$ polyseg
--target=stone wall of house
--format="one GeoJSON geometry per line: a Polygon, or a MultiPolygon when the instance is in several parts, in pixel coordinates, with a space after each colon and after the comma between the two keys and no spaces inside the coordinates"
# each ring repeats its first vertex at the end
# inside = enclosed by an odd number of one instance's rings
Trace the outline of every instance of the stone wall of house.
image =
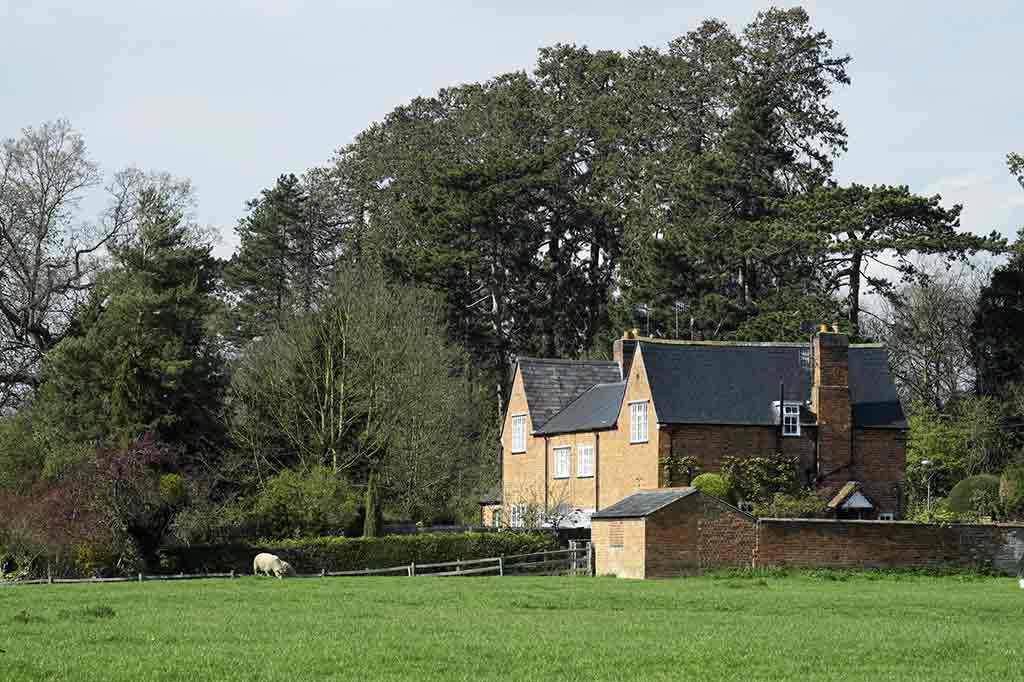
{"type": "Polygon", "coordinates": [[[756,566],[788,566],[842,568],[937,568],[945,566],[986,569],[1008,574],[1016,573],[1019,560],[1024,553],[1024,526],[995,524],[947,526],[897,522],[824,520],[762,519],[757,522],[757,543],[755,561],[756,566]]]}

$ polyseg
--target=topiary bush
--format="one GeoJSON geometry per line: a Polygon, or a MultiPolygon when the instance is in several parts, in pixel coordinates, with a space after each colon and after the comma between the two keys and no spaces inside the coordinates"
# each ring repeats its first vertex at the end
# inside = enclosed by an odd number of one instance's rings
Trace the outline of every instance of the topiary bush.
{"type": "Polygon", "coordinates": [[[368,568],[386,568],[418,563],[435,563],[521,554],[559,549],[557,538],[554,533],[500,531],[484,533],[428,533],[415,535],[360,538],[324,537],[261,543],[234,543],[169,547],[162,551],[161,570],[166,573],[216,573],[233,571],[244,574],[251,573],[253,556],[261,552],[270,552],[291,563],[300,574],[360,570],[368,568]]]}
{"type": "Polygon", "coordinates": [[[770,502],[754,505],[754,515],[763,518],[819,518],[825,516],[825,503],[812,489],[803,489],[794,494],[776,493],[770,502]]]}
{"type": "Polygon", "coordinates": [[[719,474],[709,473],[704,473],[695,477],[692,482],[692,486],[698,489],[704,494],[721,499],[729,498],[730,488],[726,478],[719,474]]]}
{"type": "Polygon", "coordinates": [[[985,514],[991,513],[989,509],[979,508],[979,505],[993,499],[998,499],[999,493],[1000,481],[998,477],[988,474],[980,474],[963,479],[953,487],[947,498],[947,508],[956,515],[985,514]]]}

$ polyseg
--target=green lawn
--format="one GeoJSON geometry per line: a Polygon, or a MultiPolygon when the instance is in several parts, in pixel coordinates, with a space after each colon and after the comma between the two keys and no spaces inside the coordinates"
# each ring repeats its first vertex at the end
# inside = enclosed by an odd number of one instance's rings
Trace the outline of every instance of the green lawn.
{"type": "Polygon", "coordinates": [[[0,680],[194,680],[451,680],[790,680],[1004,680],[1024,678],[1024,591],[1008,578],[855,577],[838,581],[799,577],[723,579],[703,578],[640,582],[601,578],[350,578],[278,580],[253,578],[135,584],[20,586],[0,589],[0,680]]]}

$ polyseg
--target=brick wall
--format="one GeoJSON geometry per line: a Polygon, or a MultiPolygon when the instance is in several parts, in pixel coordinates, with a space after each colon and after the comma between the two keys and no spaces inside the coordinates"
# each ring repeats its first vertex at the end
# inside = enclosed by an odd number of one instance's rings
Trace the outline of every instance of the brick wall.
{"type": "Polygon", "coordinates": [[[714,498],[701,496],[699,502],[701,506],[701,514],[698,524],[697,548],[700,570],[720,568],[748,568],[752,566],[754,552],[756,545],[756,522],[754,518],[714,498]]]}
{"type": "Polygon", "coordinates": [[[850,460],[852,445],[851,431],[852,419],[848,381],[848,340],[845,335],[821,332],[815,336],[813,342],[814,365],[812,395],[812,410],[817,416],[818,460],[818,476],[826,485],[850,480],[849,471],[844,469],[850,460]]]}
{"type": "MultiPolygon", "coordinates": [[[[766,457],[777,453],[780,441],[777,428],[768,426],[696,425],[672,425],[661,428],[663,457],[671,454],[675,458],[690,456],[695,457],[699,463],[700,472],[720,472],[723,459],[727,457],[766,457]]],[[[805,473],[814,468],[814,427],[804,426],[800,436],[786,437],[781,438],[782,454],[798,458],[801,480],[805,473]]],[[[672,481],[672,485],[682,485],[687,481],[672,481]]]]}
{"type": "Polygon", "coordinates": [[[866,494],[874,501],[877,511],[902,514],[901,490],[905,479],[906,455],[906,435],[904,431],[891,429],[856,429],[854,437],[854,474],[848,478],[862,482],[866,494]]]}
{"type": "Polygon", "coordinates": [[[696,573],[699,569],[698,544],[699,531],[698,527],[701,504],[697,495],[691,495],[664,509],[654,513],[646,518],[645,577],[669,577],[696,573]]]}
{"type": "Polygon", "coordinates": [[[757,525],[756,565],[844,568],[933,568],[948,566],[990,569],[1009,574],[1016,573],[1017,564],[1024,552],[1024,526],[999,525],[939,525],[869,521],[761,519],[757,525]]]}

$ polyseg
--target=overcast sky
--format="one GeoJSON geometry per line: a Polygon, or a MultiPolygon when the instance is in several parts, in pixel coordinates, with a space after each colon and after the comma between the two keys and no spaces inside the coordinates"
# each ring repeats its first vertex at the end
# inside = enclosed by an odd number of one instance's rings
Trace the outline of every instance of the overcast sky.
{"type": "MultiPolygon", "coordinates": [[[[625,51],[643,45],[662,46],[709,17],[721,17],[739,30],[767,3],[720,0],[713,2],[571,2],[520,0],[513,2],[361,2],[137,0],[133,2],[0,0],[0,24],[5,43],[0,64],[0,137],[14,136],[22,127],[65,116],[83,133],[92,155],[107,174],[130,164],[192,178],[198,193],[198,220],[220,227],[225,237],[219,253],[226,255],[234,246],[233,227],[249,200],[283,172],[299,172],[328,160],[333,152],[395,106],[448,85],[482,80],[503,72],[532,69],[539,47],[561,42],[625,51]]],[[[1024,10],[1017,1],[925,2],[805,1],[815,25],[833,37],[837,51],[852,55],[852,85],[837,93],[836,104],[849,131],[849,151],[836,165],[840,182],[907,184],[917,193],[940,193],[947,204],[964,203],[963,226],[980,233],[995,229],[1011,237],[1024,222],[1024,194],[1005,170],[1005,153],[1024,150],[1024,10]]]]}

